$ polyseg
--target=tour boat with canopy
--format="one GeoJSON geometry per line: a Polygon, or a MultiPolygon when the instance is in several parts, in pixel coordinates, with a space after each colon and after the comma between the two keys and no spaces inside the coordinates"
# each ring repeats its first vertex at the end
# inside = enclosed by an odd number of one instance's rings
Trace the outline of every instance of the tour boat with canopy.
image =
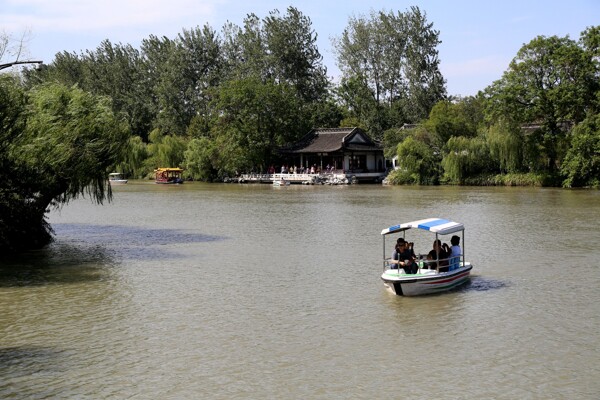
{"type": "Polygon", "coordinates": [[[459,286],[469,280],[472,267],[471,263],[465,261],[464,250],[464,224],[439,218],[429,218],[392,226],[381,231],[383,239],[383,272],[381,277],[387,289],[396,295],[405,296],[411,296],[436,293],[446,291],[459,286]],[[441,236],[460,233],[461,237],[462,249],[460,257],[455,257],[442,260],[436,259],[427,261],[427,254],[416,254],[415,257],[418,264],[417,272],[413,274],[407,273],[402,267],[398,268],[398,264],[392,263],[392,258],[386,255],[386,238],[392,234],[400,234],[403,239],[409,229],[417,229],[427,231],[435,235],[435,242],[441,236]],[[440,261],[447,266],[448,271],[440,272],[440,261]]]}
{"type": "Polygon", "coordinates": [[[159,168],[154,170],[155,174],[155,183],[160,184],[183,184],[182,174],[184,169],[178,168],[159,168]]]}
{"type": "Polygon", "coordinates": [[[109,183],[112,185],[126,184],[128,181],[127,179],[124,179],[122,174],[117,172],[112,172],[114,173],[109,173],[109,183]]]}

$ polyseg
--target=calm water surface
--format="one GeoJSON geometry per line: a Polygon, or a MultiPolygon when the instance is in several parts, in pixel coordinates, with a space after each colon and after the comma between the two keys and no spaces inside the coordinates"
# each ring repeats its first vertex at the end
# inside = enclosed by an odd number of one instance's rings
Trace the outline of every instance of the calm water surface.
{"type": "MultiPolygon", "coordinates": [[[[401,398],[596,399],[600,397],[600,294],[599,247],[600,192],[526,188],[384,187],[372,185],[325,187],[185,183],[177,187],[135,182],[114,189],[114,202],[100,207],[84,198],[49,214],[57,240],[48,248],[0,264],[0,398],[273,399],[348,399],[401,398]],[[381,229],[397,223],[433,216],[453,219],[466,223],[464,251],[475,266],[471,283],[460,290],[436,296],[410,298],[396,297],[386,292],[381,281],[381,229]]],[[[433,238],[413,233],[419,251],[428,251],[433,238]]]]}

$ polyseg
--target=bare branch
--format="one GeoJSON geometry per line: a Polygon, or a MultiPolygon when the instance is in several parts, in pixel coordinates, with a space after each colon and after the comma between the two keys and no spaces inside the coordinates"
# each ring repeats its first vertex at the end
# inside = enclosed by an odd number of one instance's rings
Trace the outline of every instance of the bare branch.
{"type": "Polygon", "coordinates": [[[28,44],[32,38],[31,29],[27,29],[22,32],[18,38],[16,38],[4,30],[0,32],[0,62],[5,61],[18,61],[22,58],[27,56],[28,44]]]}

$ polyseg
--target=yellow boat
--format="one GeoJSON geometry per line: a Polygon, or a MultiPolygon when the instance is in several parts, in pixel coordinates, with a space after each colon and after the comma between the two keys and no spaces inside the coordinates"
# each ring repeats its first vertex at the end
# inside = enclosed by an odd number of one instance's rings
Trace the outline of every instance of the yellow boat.
{"type": "Polygon", "coordinates": [[[154,170],[155,174],[155,183],[160,184],[183,184],[182,174],[184,170],[180,168],[158,168],[154,170]]]}

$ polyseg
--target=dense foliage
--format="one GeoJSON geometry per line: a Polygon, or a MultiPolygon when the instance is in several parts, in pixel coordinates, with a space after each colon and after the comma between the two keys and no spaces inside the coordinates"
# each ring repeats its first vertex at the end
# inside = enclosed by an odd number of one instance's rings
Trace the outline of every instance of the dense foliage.
{"type": "MultiPolygon", "coordinates": [[[[427,145],[439,160],[438,178],[442,182],[461,184],[508,185],[562,185],[566,187],[583,186],[598,187],[600,182],[598,163],[599,152],[598,141],[600,134],[598,119],[600,108],[600,27],[592,27],[583,32],[578,42],[567,38],[539,36],[521,48],[501,78],[474,97],[444,100],[435,104],[421,126],[429,133],[423,136],[422,129],[411,129],[399,137],[394,129],[384,135],[386,146],[392,146],[394,136],[403,144],[410,137],[427,145]]],[[[399,168],[391,178],[392,182],[423,182],[415,170],[414,154],[406,155],[405,147],[398,146],[399,168]]],[[[425,164],[429,163],[429,154],[420,149],[425,164]]],[[[437,169],[430,168],[432,175],[437,169]]],[[[428,182],[436,181],[431,177],[428,182]]]]}
{"type": "Polygon", "coordinates": [[[50,238],[50,228],[44,218],[49,207],[61,205],[81,195],[87,195],[100,203],[111,195],[106,179],[106,170],[123,156],[122,152],[129,134],[127,122],[112,112],[109,99],[92,95],[77,88],[71,88],[58,84],[43,84],[27,92],[11,77],[3,75],[0,79],[0,98],[1,102],[0,117],[2,121],[0,163],[0,250],[12,250],[43,246],[50,238]]]}
{"type": "Polygon", "coordinates": [[[382,138],[384,130],[407,123],[416,123],[426,118],[434,104],[443,99],[446,95],[445,82],[439,70],[439,62],[437,47],[440,43],[439,32],[433,29],[433,24],[426,21],[426,15],[417,7],[411,7],[409,11],[396,13],[390,12],[372,12],[370,17],[352,17],[342,35],[335,43],[339,64],[343,73],[342,82],[337,91],[339,98],[347,110],[364,122],[368,131],[376,138],[382,138]]]}

